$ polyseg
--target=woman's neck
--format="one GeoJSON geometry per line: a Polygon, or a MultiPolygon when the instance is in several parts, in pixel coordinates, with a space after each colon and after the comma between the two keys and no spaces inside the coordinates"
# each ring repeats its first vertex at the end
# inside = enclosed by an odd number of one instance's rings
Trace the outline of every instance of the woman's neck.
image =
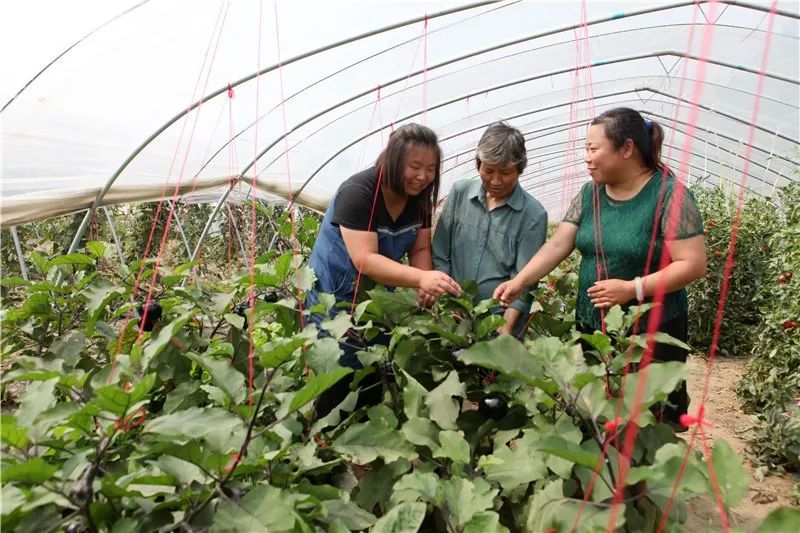
{"type": "Polygon", "coordinates": [[[382,192],[386,208],[393,220],[396,220],[405,208],[407,201],[407,197],[399,195],[387,187],[382,187],[382,192]]]}
{"type": "Polygon", "coordinates": [[[632,171],[628,177],[613,184],[606,184],[606,192],[611,199],[618,200],[627,200],[636,196],[646,184],[655,172],[649,168],[643,167],[632,171]]]}

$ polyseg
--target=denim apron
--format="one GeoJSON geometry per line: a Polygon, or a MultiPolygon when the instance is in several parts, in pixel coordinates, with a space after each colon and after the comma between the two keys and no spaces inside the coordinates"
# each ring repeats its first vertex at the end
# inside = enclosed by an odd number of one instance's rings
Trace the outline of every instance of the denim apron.
{"type": "MultiPolygon", "coordinates": [[[[307,294],[305,304],[307,308],[319,303],[319,293],[331,293],[337,302],[352,302],[358,271],[349,256],[339,227],[332,222],[337,193],[327,209],[309,261],[317,277],[315,285],[307,294]]],[[[396,229],[378,226],[374,229],[378,235],[378,250],[381,255],[399,262],[413,246],[421,225],[417,221],[402,228],[396,229]]],[[[340,358],[340,365],[358,369],[362,367],[354,352],[366,349],[367,345],[346,336],[341,344],[345,354],[340,358]]],[[[328,317],[321,314],[312,314],[309,318],[323,332],[321,322],[328,317]]],[[[380,344],[388,341],[385,335],[378,335],[370,344],[380,344]]],[[[331,318],[339,312],[340,308],[332,307],[329,314],[331,318]]]]}

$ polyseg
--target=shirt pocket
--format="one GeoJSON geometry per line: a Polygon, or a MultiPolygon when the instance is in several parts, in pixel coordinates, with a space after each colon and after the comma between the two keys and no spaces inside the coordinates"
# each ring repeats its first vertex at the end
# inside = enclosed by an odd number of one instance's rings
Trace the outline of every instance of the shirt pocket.
{"type": "Polygon", "coordinates": [[[517,252],[516,241],[508,235],[502,232],[496,231],[492,231],[488,236],[485,251],[485,256],[484,261],[490,261],[492,267],[503,273],[510,273],[515,269],[517,252]]]}

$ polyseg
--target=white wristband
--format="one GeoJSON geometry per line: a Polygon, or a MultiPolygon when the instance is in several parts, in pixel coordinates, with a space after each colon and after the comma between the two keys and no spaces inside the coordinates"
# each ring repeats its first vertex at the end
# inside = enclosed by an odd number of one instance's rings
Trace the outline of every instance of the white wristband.
{"type": "Polygon", "coordinates": [[[636,299],[639,303],[643,302],[644,298],[644,291],[643,282],[642,278],[637,276],[634,279],[636,299]]]}

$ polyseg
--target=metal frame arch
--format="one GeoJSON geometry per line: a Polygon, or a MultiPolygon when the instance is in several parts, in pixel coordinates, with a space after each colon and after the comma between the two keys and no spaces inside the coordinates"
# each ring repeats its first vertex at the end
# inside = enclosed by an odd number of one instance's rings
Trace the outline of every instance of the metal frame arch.
{"type": "Polygon", "coordinates": [[[85,231],[92,214],[100,204],[104,196],[116,180],[132,161],[154,140],[170,126],[205,102],[226,92],[229,88],[238,86],[278,68],[331,49],[375,35],[428,19],[435,18],[489,4],[496,3],[500,0],[485,0],[406,20],[341,40],[303,53],[278,63],[268,66],[212,92],[190,105],[167,121],[136,148],[123,162],[99,191],[77,231],[69,249],[69,254],[76,250],[85,231]]]}

